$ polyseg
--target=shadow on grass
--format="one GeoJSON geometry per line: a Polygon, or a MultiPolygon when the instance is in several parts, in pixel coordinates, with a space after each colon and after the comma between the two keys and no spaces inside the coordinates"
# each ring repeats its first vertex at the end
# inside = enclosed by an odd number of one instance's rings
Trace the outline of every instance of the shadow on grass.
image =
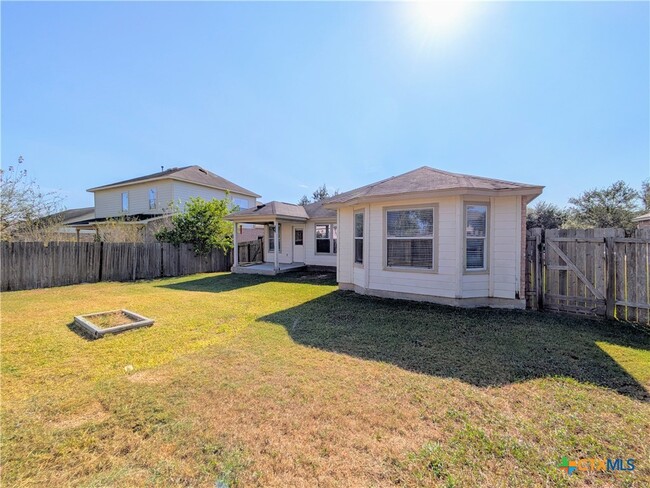
{"type": "Polygon", "coordinates": [[[633,398],[650,402],[649,392],[596,344],[601,341],[642,350],[650,350],[650,337],[631,327],[617,323],[535,312],[482,309],[463,309],[422,303],[365,297],[349,292],[337,291],[298,306],[265,316],[258,320],[283,325],[295,342],[364,359],[390,363],[410,371],[443,377],[456,378],[478,387],[497,386],[543,377],[561,376],[606,387],[633,398]]]}
{"type": "Polygon", "coordinates": [[[325,272],[298,271],[280,274],[281,275],[271,276],[244,274],[223,274],[163,285],[156,285],[162,288],[166,288],[175,290],[190,291],[211,292],[218,293],[231,291],[270,282],[290,283],[318,285],[336,285],[336,280],[335,273],[325,272]]]}
{"type": "Polygon", "coordinates": [[[86,330],[80,327],[73,321],[73,322],[67,324],[67,328],[74,333],[87,341],[91,342],[97,340],[98,338],[93,336],[86,330]]]}

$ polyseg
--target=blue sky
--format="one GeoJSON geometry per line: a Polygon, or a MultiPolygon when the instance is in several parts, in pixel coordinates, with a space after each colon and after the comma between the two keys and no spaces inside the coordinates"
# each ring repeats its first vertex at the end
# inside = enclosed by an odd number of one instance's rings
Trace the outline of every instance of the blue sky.
{"type": "Polygon", "coordinates": [[[157,171],[164,167],[199,164],[270,199],[293,202],[323,183],[343,191],[424,165],[452,171],[547,185],[542,199],[562,204],[581,191],[623,179],[637,187],[650,175],[650,7],[648,3],[475,3],[458,13],[432,8],[423,13],[415,4],[357,3],[2,3],[2,166],[8,166],[22,154],[30,172],[43,188],[61,190],[68,208],[93,204],[86,188],[157,171]]]}

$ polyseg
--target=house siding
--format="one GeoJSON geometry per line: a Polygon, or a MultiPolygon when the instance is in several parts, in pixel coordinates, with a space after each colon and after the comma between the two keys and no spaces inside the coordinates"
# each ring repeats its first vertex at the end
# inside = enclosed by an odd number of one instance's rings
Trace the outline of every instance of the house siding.
{"type": "Polygon", "coordinates": [[[102,218],[119,217],[124,215],[147,214],[160,214],[173,201],[171,181],[166,181],[162,180],[97,191],[94,192],[95,212],[95,218],[102,218]],[[156,209],[149,209],[149,190],[153,188],[157,189],[157,202],[156,209]],[[129,196],[129,207],[128,212],[122,212],[122,192],[128,192],[129,196]]]}
{"type": "MultiPolygon", "coordinates": [[[[100,218],[120,217],[124,215],[147,214],[161,214],[173,204],[179,205],[180,210],[184,211],[185,203],[192,197],[200,197],[206,200],[223,199],[226,195],[225,191],[194,184],[172,180],[157,180],[140,184],[128,185],[94,192],[95,210],[95,217],[100,218]],[[156,209],[149,209],[149,190],[154,188],[157,190],[157,202],[156,209]],[[129,192],[129,209],[127,213],[122,212],[122,192],[129,192]]],[[[247,201],[249,208],[256,204],[255,198],[235,193],[230,193],[231,198],[240,198],[247,201]]]]}
{"type": "Polygon", "coordinates": [[[515,299],[520,289],[521,255],[521,198],[516,196],[465,200],[459,196],[441,198],[378,202],[357,208],[343,208],[338,211],[340,224],[338,280],[342,288],[361,291],[394,293],[412,296],[440,297],[445,299],[488,298],[515,299]],[[384,212],[387,207],[405,207],[431,205],[437,209],[437,221],[435,225],[434,255],[437,260],[433,271],[404,271],[384,269],[384,212]],[[466,273],[464,267],[464,207],[466,203],[480,200],[489,203],[487,257],[489,270],[479,273],[466,273]],[[365,210],[364,249],[364,266],[354,265],[353,220],[354,211],[365,210]]]}
{"type": "MultiPolygon", "coordinates": [[[[214,199],[222,199],[226,197],[226,191],[217,189],[180,181],[174,180],[172,184],[173,186],[173,202],[178,205],[181,210],[184,210],[185,205],[190,198],[195,197],[200,197],[207,201],[214,199]]],[[[256,203],[256,198],[231,192],[229,197],[246,200],[248,203],[248,208],[254,207],[256,203]]]]}
{"type": "MultiPolygon", "coordinates": [[[[316,247],[315,230],[316,222],[312,221],[307,221],[305,225],[304,244],[305,242],[305,263],[309,265],[318,266],[329,266],[333,267],[337,266],[337,258],[336,254],[316,254],[316,247]]],[[[338,233],[337,252],[340,252],[341,247],[340,238],[340,230],[338,233]]],[[[317,223],[330,224],[336,224],[336,220],[319,222],[317,223]]]]}

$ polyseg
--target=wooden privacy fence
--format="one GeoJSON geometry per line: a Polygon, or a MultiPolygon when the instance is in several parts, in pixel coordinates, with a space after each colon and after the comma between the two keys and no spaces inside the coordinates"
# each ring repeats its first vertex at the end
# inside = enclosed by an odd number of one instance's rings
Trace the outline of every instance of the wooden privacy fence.
{"type": "Polygon", "coordinates": [[[248,263],[263,262],[263,239],[256,239],[258,240],[248,242],[238,243],[238,259],[240,263],[248,263]]]}
{"type": "Polygon", "coordinates": [[[89,283],[103,281],[125,281],[185,275],[204,272],[228,271],[232,265],[230,252],[215,250],[204,256],[197,256],[190,245],[184,244],[177,247],[167,243],[72,243],[66,242],[45,244],[36,242],[1,242],[0,247],[0,289],[4,291],[51,287],[81,283],[89,283]]]}
{"type": "Polygon", "coordinates": [[[567,230],[555,229],[544,232],[540,229],[532,229],[527,232],[526,249],[526,299],[528,308],[551,310],[612,318],[646,325],[650,325],[650,229],[639,229],[627,238],[623,229],[575,229],[567,230]]]}

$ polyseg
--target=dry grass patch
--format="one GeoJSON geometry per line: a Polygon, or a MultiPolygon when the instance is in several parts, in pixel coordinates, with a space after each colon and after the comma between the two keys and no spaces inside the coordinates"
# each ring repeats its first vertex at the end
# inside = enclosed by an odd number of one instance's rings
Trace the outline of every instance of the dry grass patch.
{"type": "Polygon", "coordinates": [[[275,278],[218,274],[128,284],[106,283],[3,294],[2,361],[3,484],[70,486],[214,486],[217,481],[229,486],[643,486],[650,484],[650,397],[650,338],[621,324],[531,313],[460,309],[369,298],[336,291],[330,278],[297,275],[275,278]],[[89,342],[67,328],[69,317],[82,312],[78,304],[91,303],[106,309],[133,308],[156,320],[156,328],[138,330],[89,342]],[[566,475],[556,467],[562,457],[636,457],[636,472],[566,475]]]}

